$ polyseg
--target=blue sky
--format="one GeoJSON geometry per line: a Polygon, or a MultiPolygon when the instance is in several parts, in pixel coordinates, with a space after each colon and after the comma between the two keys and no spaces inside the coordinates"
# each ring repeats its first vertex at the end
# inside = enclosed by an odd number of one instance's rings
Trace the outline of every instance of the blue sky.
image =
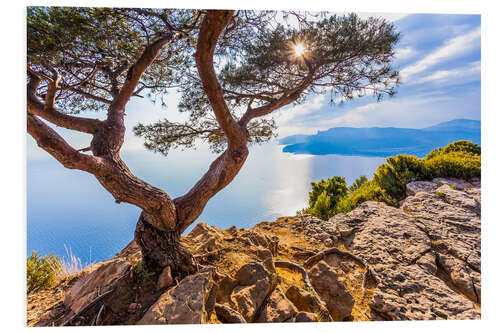
{"type": "MultiPolygon", "coordinates": [[[[329,95],[310,95],[305,103],[295,106],[288,106],[272,114],[279,126],[278,135],[282,137],[294,134],[310,134],[336,126],[369,127],[375,126],[384,127],[392,126],[396,127],[421,128],[441,122],[459,118],[480,120],[481,110],[481,75],[480,71],[481,49],[480,30],[481,20],[479,15],[429,14],[381,14],[359,13],[360,17],[381,16],[394,23],[401,34],[400,40],[396,47],[396,59],[394,65],[401,72],[402,82],[395,97],[378,102],[370,95],[344,103],[332,105],[328,103],[329,95]]],[[[143,150],[143,141],[132,133],[132,129],[138,122],[149,123],[165,118],[174,121],[183,121],[188,115],[177,112],[176,108],[179,95],[173,89],[166,99],[167,109],[152,105],[148,100],[134,99],[129,102],[126,121],[127,131],[125,143],[121,151],[132,151],[143,150]]],[[[91,136],[61,129],[56,129],[76,147],[87,147],[91,136]]],[[[28,138],[28,159],[49,156],[34,145],[34,140],[28,138]]],[[[95,112],[84,115],[95,117],[95,112]]]]}
{"type": "Polygon", "coordinates": [[[307,134],[337,126],[367,127],[376,126],[384,127],[388,126],[418,128],[429,126],[439,122],[460,118],[480,120],[481,108],[481,85],[480,62],[481,58],[480,37],[480,15],[448,15],[430,14],[380,15],[392,20],[401,34],[401,38],[396,48],[397,54],[394,66],[401,71],[402,82],[396,96],[377,102],[371,95],[345,103],[332,105],[328,104],[329,96],[310,96],[306,104],[281,110],[276,118],[280,126],[280,136],[301,133],[307,134]]]}

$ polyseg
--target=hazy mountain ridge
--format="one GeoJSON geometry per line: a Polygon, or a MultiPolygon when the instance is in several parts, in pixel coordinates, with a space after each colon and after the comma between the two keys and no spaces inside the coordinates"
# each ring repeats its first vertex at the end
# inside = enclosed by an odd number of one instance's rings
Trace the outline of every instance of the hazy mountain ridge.
{"type": "Polygon", "coordinates": [[[331,154],[377,156],[389,156],[404,153],[422,157],[436,147],[443,146],[451,142],[459,140],[467,140],[481,145],[481,125],[479,120],[456,119],[451,121],[441,123],[421,129],[386,127],[356,128],[350,127],[337,127],[326,130],[313,135],[295,135],[286,137],[279,140],[280,144],[285,145],[282,151],[298,154],[305,154],[320,155],[331,154]]]}

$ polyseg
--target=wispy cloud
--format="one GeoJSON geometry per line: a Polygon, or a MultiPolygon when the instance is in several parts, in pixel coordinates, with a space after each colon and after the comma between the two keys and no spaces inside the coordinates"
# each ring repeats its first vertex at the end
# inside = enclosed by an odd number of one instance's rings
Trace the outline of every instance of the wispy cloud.
{"type": "Polygon", "coordinates": [[[468,33],[455,37],[445,42],[444,45],[415,63],[405,68],[401,72],[401,76],[405,82],[414,76],[444,61],[467,53],[474,49],[478,48],[480,40],[480,28],[476,28],[468,33]]]}
{"type": "Polygon", "coordinates": [[[478,61],[467,64],[466,66],[465,66],[449,70],[440,70],[436,71],[431,74],[421,78],[415,81],[415,83],[419,83],[432,82],[442,84],[447,81],[451,81],[455,83],[464,83],[469,82],[480,79],[481,63],[478,61]]]}
{"type": "Polygon", "coordinates": [[[281,124],[285,125],[291,120],[296,118],[313,112],[319,109],[325,105],[325,99],[326,95],[315,95],[310,101],[280,110],[277,114],[277,121],[281,124]]]}
{"type": "Polygon", "coordinates": [[[413,57],[418,53],[414,48],[410,47],[401,47],[403,48],[399,48],[396,50],[396,54],[395,56],[397,60],[405,60],[413,57]]]}

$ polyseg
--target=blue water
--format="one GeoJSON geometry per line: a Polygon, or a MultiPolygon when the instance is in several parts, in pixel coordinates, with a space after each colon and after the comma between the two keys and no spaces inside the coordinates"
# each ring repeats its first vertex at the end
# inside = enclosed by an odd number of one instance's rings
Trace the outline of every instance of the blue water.
{"type": "MultiPolygon", "coordinates": [[[[81,171],[66,169],[42,150],[39,155],[32,157],[28,156],[27,169],[27,251],[36,250],[43,254],[53,253],[65,257],[67,248],[85,263],[109,259],[124,247],[133,237],[136,222],[140,212],[137,207],[124,203],[116,204],[110,194],[105,191],[93,176],[81,171]]],[[[361,175],[371,175],[385,159],[381,157],[372,157],[325,155],[321,156],[297,155],[282,152],[282,147],[275,143],[252,147],[247,161],[234,181],[210,200],[199,220],[223,229],[234,225],[241,228],[250,227],[261,221],[271,221],[280,216],[295,215],[296,211],[306,206],[311,182],[337,175],[345,177],[348,185],[361,175]]],[[[138,149],[121,153],[122,157],[134,174],[167,192],[173,197],[184,194],[203,174],[216,156],[203,147],[196,150],[171,152],[168,157],[138,149]]]]}

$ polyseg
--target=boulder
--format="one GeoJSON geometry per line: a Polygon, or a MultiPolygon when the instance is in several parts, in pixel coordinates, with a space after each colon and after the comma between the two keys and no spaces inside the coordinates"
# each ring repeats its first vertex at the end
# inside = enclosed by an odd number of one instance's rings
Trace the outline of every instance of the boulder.
{"type": "Polygon", "coordinates": [[[453,178],[434,178],[433,180],[436,184],[441,185],[445,184],[455,189],[460,190],[464,190],[467,188],[471,188],[475,186],[464,180],[453,178]]]}
{"type": "Polygon", "coordinates": [[[72,312],[77,313],[86,305],[100,295],[114,288],[114,285],[129,272],[131,266],[127,261],[120,259],[112,259],[112,260],[104,262],[95,266],[93,271],[86,275],[76,282],[66,295],[64,300],[64,304],[71,309],[72,312]]]}
{"type": "Polygon", "coordinates": [[[166,266],[168,267],[164,268],[159,277],[157,281],[157,289],[162,289],[168,286],[173,282],[173,278],[171,273],[171,269],[170,266],[166,266]]]}
{"type": "Polygon", "coordinates": [[[333,321],[325,305],[319,298],[314,296],[311,291],[309,292],[303,289],[296,286],[290,286],[287,290],[285,295],[294,305],[299,311],[304,312],[321,313],[324,321],[333,321]]]}
{"type": "Polygon", "coordinates": [[[140,325],[184,324],[199,324],[206,323],[209,319],[215,304],[215,295],[217,287],[213,280],[213,271],[207,271],[187,276],[176,286],[170,289],[160,296],[156,302],[150,307],[142,318],[136,323],[140,325]]]}
{"type": "Polygon", "coordinates": [[[310,268],[308,272],[311,282],[314,288],[326,305],[333,319],[337,321],[341,321],[346,319],[351,316],[352,309],[354,304],[354,299],[348,292],[345,285],[337,273],[335,269],[322,260],[310,268]]]}
{"type": "Polygon", "coordinates": [[[234,305],[233,308],[237,310],[244,317],[247,322],[253,322],[256,314],[267,297],[277,285],[277,275],[271,260],[266,260],[265,262],[261,263],[254,262],[246,264],[240,268],[235,277],[238,282],[238,284],[231,293],[229,302],[234,305]]]}
{"type": "Polygon", "coordinates": [[[240,286],[247,286],[255,284],[258,280],[266,279],[269,275],[269,273],[261,263],[256,262],[252,262],[244,265],[239,269],[235,276],[235,278],[240,286]]]}
{"type": "Polygon", "coordinates": [[[215,312],[217,316],[218,319],[223,323],[246,323],[246,321],[241,314],[227,306],[220,304],[215,304],[215,312]]]}
{"type": "Polygon", "coordinates": [[[319,321],[317,315],[313,313],[307,312],[300,312],[296,315],[295,320],[295,322],[317,322],[319,321]]]}
{"type": "Polygon", "coordinates": [[[224,277],[217,282],[218,286],[218,288],[216,296],[216,301],[219,303],[225,303],[229,301],[229,298],[234,288],[238,285],[238,280],[234,279],[227,275],[224,276],[224,277]]]}
{"type": "Polygon", "coordinates": [[[439,187],[436,183],[428,181],[416,181],[406,184],[406,192],[407,196],[412,196],[418,194],[416,193],[425,192],[433,192],[439,187]]]}
{"type": "Polygon", "coordinates": [[[209,226],[204,222],[200,222],[195,226],[187,236],[187,237],[198,244],[203,244],[208,241],[210,241],[213,237],[216,241],[224,238],[223,232],[217,228],[213,226],[209,226]]]}
{"type": "Polygon", "coordinates": [[[259,246],[254,250],[256,256],[263,261],[271,259],[272,260],[273,255],[269,249],[259,246]]]}
{"type": "Polygon", "coordinates": [[[281,289],[282,288],[277,287],[271,294],[266,301],[262,307],[258,316],[256,322],[264,323],[279,322],[284,322],[292,318],[297,314],[297,310],[291,302],[286,298],[281,289]]]}

